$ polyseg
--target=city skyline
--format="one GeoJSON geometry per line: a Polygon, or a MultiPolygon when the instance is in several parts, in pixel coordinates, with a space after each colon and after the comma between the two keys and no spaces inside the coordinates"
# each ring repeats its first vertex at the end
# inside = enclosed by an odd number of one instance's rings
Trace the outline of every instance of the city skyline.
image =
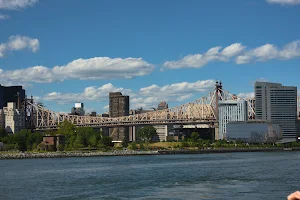
{"type": "Polygon", "coordinates": [[[149,108],[155,106],[161,101],[167,101],[170,107],[193,101],[210,91],[219,79],[224,83],[224,89],[239,96],[254,95],[254,81],[265,81],[300,87],[298,79],[300,50],[300,27],[296,25],[300,18],[299,14],[300,6],[299,1],[269,0],[260,0],[255,2],[243,1],[218,2],[218,6],[212,1],[192,1],[188,3],[181,1],[155,3],[135,1],[122,2],[98,1],[83,2],[74,0],[72,5],[62,1],[15,0],[11,2],[0,0],[0,69],[1,85],[23,85],[28,96],[33,95],[37,101],[42,101],[50,110],[67,112],[76,101],[83,102],[87,112],[94,111],[101,113],[108,110],[108,92],[119,92],[130,96],[131,110],[140,107],[149,108]]]}

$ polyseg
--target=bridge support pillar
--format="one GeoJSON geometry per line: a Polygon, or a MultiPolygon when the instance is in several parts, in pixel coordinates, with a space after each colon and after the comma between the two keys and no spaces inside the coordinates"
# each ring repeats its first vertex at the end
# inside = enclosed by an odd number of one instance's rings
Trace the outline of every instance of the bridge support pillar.
{"type": "Polygon", "coordinates": [[[220,140],[219,133],[219,128],[217,125],[215,128],[215,132],[214,139],[216,140],[220,140]]]}
{"type": "Polygon", "coordinates": [[[136,141],[136,126],[130,126],[129,129],[129,141],[136,141]]]}

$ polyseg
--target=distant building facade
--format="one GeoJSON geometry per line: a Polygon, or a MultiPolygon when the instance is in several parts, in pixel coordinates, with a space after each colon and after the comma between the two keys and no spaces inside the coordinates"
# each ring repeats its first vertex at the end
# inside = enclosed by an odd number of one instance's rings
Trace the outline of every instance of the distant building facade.
{"type": "Polygon", "coordinates": [[[7,107],[4,107],[5,123],[5,128],[6,132],[11,133],[15,133],[25,128],[25,114],[23,110],[21,109],[17,109],[16,104],[15,102],[8,102],[7,105],[7,107]]]}
{"type": "Polygon", "coordinates": [[[247,121],[248,119],[247,102],[244,100],[222,100],[224,101],[219,101],[219,106],[218,110],[219,116],[219,132],[218,137],[215,139],[218,140],[226,139],[227,129],[227,124],[228,122],[239,121],[247,121]]]}
{"type": "Polygon", "coordinates": [[[72,107],[71,111],[71,115],[75,115],[84,116],[85,114],[84,108],[84,104],[82,103],[76,102],[74,107],[72,107]]]}
{"type": "Polygon", "coordinates": [[[232,140],[245,142],[252,143],[274,143],[278,141],[282,138],[282,129],[278,124],[274,124],[270,122],[264,121],[249,121],[245,122],[229,122],[227,125],[227,140],[232,141],[232,140]]]}
{"type": "Polygon", "coordinates": [[[277,83],[259,82],[255,82],[255,105],[256,119],[270,121],[276,124],[279,124],[282,128],[282,138],[291,138],[296,139],[297,129],[297,87],[289,86],[283,86],[277,83]]]}
{"type": "Polygon", "coordinates": [[[63,135],[57,135],[53,136],[49,135],[45,135],[47,136],[43,136],[43,141],[38,145],[38,149],[40,150],[49,151],[47,150],[55,151],[59,150],[59,147],[60,145],[63,146],[65,145],[65,136],[63,135]]]}
{"type": "Polygon", "coordinates": [[[16,104],[16,108],[19,109],[21,108],[21,106],[25,99],[25,90],[21,87],[23,86],[11,86],[5,87],[7,86],[1,86],[0,84],[0,109],[4,108],[2,107],[7,107],[7,103],[9,102],[13,102],[16,104]]]}
{"type": "MultiPolygon", "coordinates": [[[[109,117],[116,117],[129,116],[129,96],[125,96],[120,92],[113,92],[109,93],[109,117]]],[[[115,128],[111,128],[109,129],[109,133],[110,137],[112,137],[114,142],[121,142],[124,140],[128,140],[129,138],[129,128],[127,127],[117,127],[115,128]]]]}
{"type": "Polygon", "coordinates": [[[168,104],[164,101],[163,101],[159,103],[157,109],[158,110],[168,109],[168,104]]]}

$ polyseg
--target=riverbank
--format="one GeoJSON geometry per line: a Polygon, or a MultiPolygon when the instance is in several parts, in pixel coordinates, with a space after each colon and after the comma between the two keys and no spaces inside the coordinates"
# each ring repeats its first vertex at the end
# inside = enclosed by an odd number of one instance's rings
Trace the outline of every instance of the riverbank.
{"type": "Polygon", "coordinates": [[[182,154],[199,154],[222,153],[246,152],[268,152],[291,151],[300,151],[300,148],[235,148],[231,149],[227,148],[221,148],[217,149],[212,149],[190,150],[169,150],[147,151],[121,150],[117,150],[105,152],[98,151],[92,152],[64,152],[66,151],[58,152],[15,152],[9,153],[11,152],[0,152],[0,159],[20,159],[41,158],[54,158],[77,157],[86,157],[109,156],[126,156],[149,155],[159,155],[182,154]]]}
{"type": "Polygon", "coordinates": [[[103,152],[99,151],[91,152],[64,152],[66,151],[58,152],[24,152],[26,153],[21,152],[17,153],[18,152],[11,153],[7,152],[3,153],[0,153],[0,159],[19,159],[40,158],[55,158],[76,157],[86,157],[107,156],[123,156],[144,155],[159,155],[158,151],[131,151],[125,150],[127,151],[113,151],[103,152]]]}
{"type": "Polygon", "coordinates": [[[231,148],[233,149],[227,148],[210,149],[192,150],[162,150],[157,152],[161,155],[172,154],[200,154],[219,153],[225,153],[244,152],[266,152],[293,151],[300,151],[300,148],[296,147],[298,148],[231,148]]]}

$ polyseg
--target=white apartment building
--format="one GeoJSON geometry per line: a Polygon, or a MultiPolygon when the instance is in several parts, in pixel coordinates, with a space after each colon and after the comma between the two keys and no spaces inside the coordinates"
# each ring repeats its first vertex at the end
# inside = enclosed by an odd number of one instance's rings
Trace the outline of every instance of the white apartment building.
{"type": "Polygon", "coordinates": [[[227,123],[230,122],[242,121],[246,121],[248,120],[247,103],[245,100],[222,100],[224,101],[219,101],[218,107],[219,114],[218,119],[219,117],[219,133],[218,138],[214,138],[218,140],[226,139],[227,129],[227,123]]]}

